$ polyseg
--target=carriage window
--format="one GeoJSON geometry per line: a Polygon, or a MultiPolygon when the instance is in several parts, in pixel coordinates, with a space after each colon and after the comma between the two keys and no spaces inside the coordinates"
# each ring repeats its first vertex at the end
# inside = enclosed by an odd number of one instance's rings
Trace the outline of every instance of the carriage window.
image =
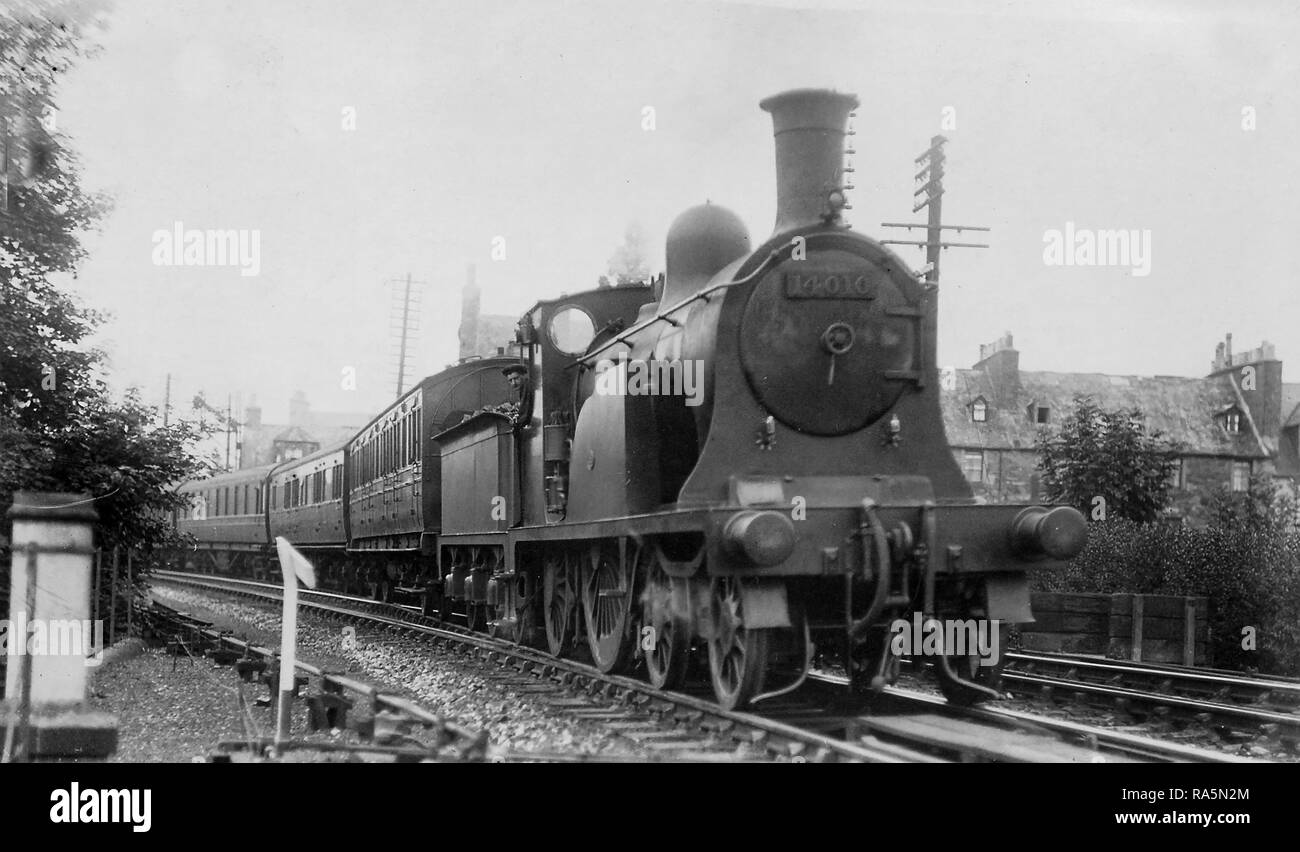
{"type": "Polygon", "coordinates": [[[575,306],[569,306],[561,309],[554,314],[549,324],[549,333],[552,344],[565,355],[579,355],[585,351],[595,335],[595,325],[590,315],[585,311],[575,306]]]}

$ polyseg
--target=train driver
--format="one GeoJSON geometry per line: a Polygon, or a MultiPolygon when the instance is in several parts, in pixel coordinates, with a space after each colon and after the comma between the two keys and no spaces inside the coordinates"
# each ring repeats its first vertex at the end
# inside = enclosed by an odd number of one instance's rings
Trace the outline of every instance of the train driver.
{"type": "Polygon", "coordinates": [[[502,370],[508,381],[518,394],[518,411],[515,417],[514,427],[516,431],[521,431],[529,427],[534,411],[534,390],[527,366],[523,364],[512,364],[502,370]]]}

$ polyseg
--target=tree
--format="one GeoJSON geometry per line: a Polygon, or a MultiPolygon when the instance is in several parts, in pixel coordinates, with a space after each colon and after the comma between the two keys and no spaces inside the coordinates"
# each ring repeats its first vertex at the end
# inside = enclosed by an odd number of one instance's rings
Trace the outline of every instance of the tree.
{"type": "Polygon", "coordinates": [[[1045,489],[1049,499],[1075,506],[1091,518],[1099,520],[1098,509],[1104,507],[1104,518],[1123,518],[1140,522],[1157,520],[1168,503],[1169,483],[1181,446],[1158,432],[1145,429],[1143,413],[1138,409],[1103,411],[1089,397],[1075,397],[1073,411],[1055,432],[1044,430],[1038,435],[1039,469],[1043,471],[1045,489]]]}
{"type": "Polygon", "coordinates": [[[623,244],[618,247],[608,261],[608,274],[617,286],[626,286],[645,282],[649,277],[649,262],[647,258],[648,248],[644,231],[640,224],[636,221],[629,223],[625,231],[623,244]]]}
{"type": "MultiPolygon", "coordinates": [[[[203,428],[180,420],[161,428],[156,412],[131,391],[120,401],[113,399],[101,374],[102,353],[83,343],[104,317],[55,287],[52,276],[75,273],[85,254],[80,238],[110,210],[108,198],[82,190],[79,161],[67,138],[46,124],[39,135],[32,130],[53,104],[58,77],[74,62],[94,52],[87,44],[104,4],[24,1],[0,7],[0,107],[10,152],[22,149],[22,164],[8,163],[7,209],[0,213],[0,513],[8,510],[14,490],[88,492],[100,517],[96,537],[102,546],[122,544],[146,551],[169,542],[167,515],[185,505],[172,486],[198,473],[202,466],[189,450],[203,428]],[[30,148],[41,150],[34,166],[30,148]]],[[[7,574],[0,587],[8,589],[7,574]]]]}
{"type": "Polygon", "coordinates": [[[1283,489],[1273,477],[1265,474],[1257,474],[1251,477],[1248,491],[1234,492],[1223,486],[1217,488],[1211,493],[1208,503],[1211,524],[1220,527],[1265,531],[1279,535],[1285,535],[1296,530],[1300,510],[1295,497],[1290,491],[1283,489]]]}

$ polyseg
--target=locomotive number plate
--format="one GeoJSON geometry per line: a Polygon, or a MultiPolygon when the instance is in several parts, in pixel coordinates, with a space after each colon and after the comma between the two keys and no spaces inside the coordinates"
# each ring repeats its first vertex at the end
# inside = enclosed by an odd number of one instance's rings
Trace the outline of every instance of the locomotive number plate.
{"type": "Polygon", "coordinates": [[[870,300],[876,298],[877,284],[864,274],[857,275],[840,272],[817,270],[788,271],[784,274],[785,294],[790,299],[851,299],[870,300]]]}

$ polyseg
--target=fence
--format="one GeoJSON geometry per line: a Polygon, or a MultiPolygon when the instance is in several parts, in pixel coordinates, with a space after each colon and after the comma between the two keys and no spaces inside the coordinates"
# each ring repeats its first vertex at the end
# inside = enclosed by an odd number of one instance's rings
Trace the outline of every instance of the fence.
{"type": "Polygon", "coordinates": [[[1191,665],[1209,665],[1208,598],[1158,595],[1067,593],[1039,593],[1030,596],[1036,622],[1021,627],[1023,650],[1104,655],[1112,658],[1191,665]]]}

